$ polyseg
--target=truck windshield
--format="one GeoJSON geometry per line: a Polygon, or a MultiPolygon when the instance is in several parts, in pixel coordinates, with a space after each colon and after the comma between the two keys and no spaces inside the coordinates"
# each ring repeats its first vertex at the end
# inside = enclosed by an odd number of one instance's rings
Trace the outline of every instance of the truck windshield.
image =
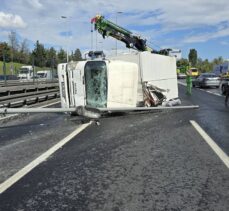
{"type": "Polygon", "coordinates": [[[28,74],[29,72],[30,71],[26,68],[21,68],[20,70],[19,68],[19,73],[22,74],[28,74]]]}
{"type": "Polygon", "coordinates": [[[47,77],[46,76],[46,73],[37,73],[38,77],[43,78],[47,77]]]}
{"type": "Polygon", "coordinates": [[[195,69],[191,69],[193,73],[194,72],[197,72],[199,70],[195,69]]]}
{"type": "Polygon", "coordinates": [[[90,61],[86,63],[85,68],[85,84],[86,98],[86,102],[88,106],[95,107],[106,107],[107,105],[107,72],[106,63],[103,61],[90,61]]]}

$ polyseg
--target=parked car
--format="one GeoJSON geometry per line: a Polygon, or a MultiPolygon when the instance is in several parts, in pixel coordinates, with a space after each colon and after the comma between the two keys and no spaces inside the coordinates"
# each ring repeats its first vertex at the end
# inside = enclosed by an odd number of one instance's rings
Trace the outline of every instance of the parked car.
{"type": "Polygon", "coordinates": [[[197,87],[195,86],[202,87],[216,87],[218,88],[220,84],[220,79],[216,74],[212,73],[202,73],[200,76],[193,80],[193,87],[197,87]]]}
{"type": "Polygon", "coordinates": [[[186,74],[184,73],[177,73],[177,78],[180,79],[185,79],[186,78],[186,74]]]}

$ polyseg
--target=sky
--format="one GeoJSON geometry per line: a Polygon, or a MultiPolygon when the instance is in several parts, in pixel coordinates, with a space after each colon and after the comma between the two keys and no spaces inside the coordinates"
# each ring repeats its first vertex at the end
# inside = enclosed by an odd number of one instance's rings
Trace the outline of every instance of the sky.
{"type": "MultiPolygon", "coordinates": [[[[95,15],[100,14],[112,22],[117,22],[121,26],[146,39],[148,44],[152,47],[157,50],[164,48],[173,48],[182,50],[182,57],[187,58],[190,48],[196,48],[199,58],[212,60],[214,58],[221,56],[225,59],[229,59],[229,7],[228,0],[190,0],[186,1],[182,0],[114,0],[110,1],[106,0],[0,0],[0,42],[8,40],[9,31],[16,31],[19,40],[28,39],[30,48],[34,49],[34,43],[38,40],[48,48],[52,46],[58,51],[61,47],[70,51],[78,48],[83,52],[93,49],[102,49],[108,52],[115,52],[116,46],[116,41],[111,37],[103,39],[101,35],[95,32],[91,33],[91,25],[90,21],[95,15]]],[[[118,52],[126,51],[125,44],[117,41],[118,52]]]]}

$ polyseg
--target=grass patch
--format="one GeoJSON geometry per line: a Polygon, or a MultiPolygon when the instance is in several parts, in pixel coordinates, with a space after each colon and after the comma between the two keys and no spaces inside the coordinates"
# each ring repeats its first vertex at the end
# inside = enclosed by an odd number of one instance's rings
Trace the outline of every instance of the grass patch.
{"type": "MultiPolygon", "coordinates": [[[[6,63],[6,75],[16,75],[18,74],[18,70],[22,67],[21,66],[27,65],[25,64],[17,63],[13,62],[15,63],[8,62],[10,63],[6,63]],[[13,72],[11,72],[10,68],[12,64],[13,68],[13,72]]],[[[0,61],[0,75],[3,75],[3,63],[4,62],[0,61]]],[[[45,68],[47,67],[42,68],[38,67],[35,66],[35,72],[39,71],[40,70],[46,69],[47,70],[51,68],[45,68]]]]}

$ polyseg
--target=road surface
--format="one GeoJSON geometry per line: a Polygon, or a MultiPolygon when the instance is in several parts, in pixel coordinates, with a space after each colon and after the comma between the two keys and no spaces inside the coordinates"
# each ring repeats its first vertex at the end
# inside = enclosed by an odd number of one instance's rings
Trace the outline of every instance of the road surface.
{"type": "MultiPolygon", "coordinates": [[[[72,139],[44,162],[39,165],[0,195],[0,210],[110,210],[114,211],[165,210],[229,210],[229,172],[226,166],[200,135],[190,122],[192,120],[199,124],[228,156],[229,151],[228,135],[229,121],[229,109],[224,107],[223,98],[195,89],[192,96],[185,96],[185,87],[179,86],[181,100],[184,105],[196,104],[201,105],[199,109],[193,110],[154,112],[147,112],[118,116],[102,119],[99,126],[92,124],[72,139]]],[[[33,141],[33,135],[29,138],[27,137],[28,133],[27,127],[32,134],[36,132],[37,138],[25,151],[26,156],[22,159],[24,164],[33,159],[33,153],[27,153],[31,148],[39,154],[75,129],[79,125],[63,115],[43,115],[31,115],[22,121],[10,122],[0,128],[1,139],[1,147],[9,153],[0,158],[5,159],[5,163],[1,163],[1,171],[7,172],[7,162],[11,162],[9,157],[17,156],[17,147],[12,147],[13,144],[20,146],[18,142],[19,137],[28,144],[33,141]],[[35,142],[41,142],[43,147],[38,150],[40,145],[35,142]],[[47,124],[44,130],[41,124],[47,124]]],[[[17,161],[11,161],[15,165],[17,161]]]]}

